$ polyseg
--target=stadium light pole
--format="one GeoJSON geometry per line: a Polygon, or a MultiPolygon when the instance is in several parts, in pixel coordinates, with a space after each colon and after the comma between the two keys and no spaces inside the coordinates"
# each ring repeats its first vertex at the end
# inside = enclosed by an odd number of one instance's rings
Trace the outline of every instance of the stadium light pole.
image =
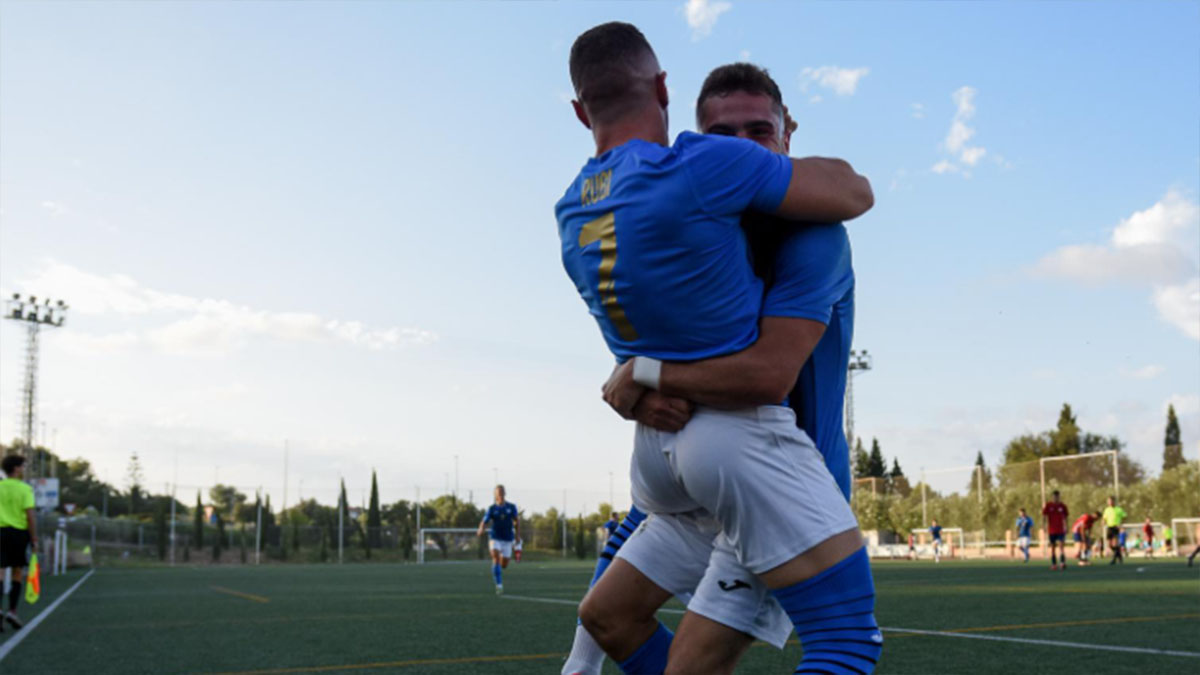
{"type": "Polygon", "coordinates": [[[255,544],[255,565],[260,564],[260,559],[262,532],[262,492],[261,487],[257,490],[256,499],[256,521],[255,544]]]}
{"type": "MultiPolygon", "coordinates": [[[[343,490],[339,487],[338,506],[338,560],[339,564],[344,563],[343,556],[344,532],[343,516],[345,509],[345,502],[343,498],[343,490]]],[[[341,485],[341,479],[338,484],[341,485]]]]}
{"type": "Polygon", "coordinates": [[[870,371],[873,366],[873,357],[864,349],[862,350],[851,350],[849,360],[845,396],[845,429],[848,446],[853,450],[855,441],[854,404],[853,384],[856,373],[870,371]]]}
{"type": "Polygon", "coordinates": [[[26,328],[26,344],[25,369],[22,387],[22,399],[20,427],[23,431],[24,456],[31,461],[30,479],[43,477],[43,469],[34,452],[39,342],[38,338],[40,330],[44,327],[51,328],[63,326],[69,306],[63,301],[44,298],[40,305],[36,296],[14,293],[9,300],[5,313],[6,319],[24,323],[26,328]]]}

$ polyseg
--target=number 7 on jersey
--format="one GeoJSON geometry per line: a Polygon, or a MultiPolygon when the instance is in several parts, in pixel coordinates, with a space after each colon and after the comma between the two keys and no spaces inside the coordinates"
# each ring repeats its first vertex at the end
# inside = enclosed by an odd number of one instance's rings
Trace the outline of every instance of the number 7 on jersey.
{"type": "Polygon", "coordinates": [[[609,212],[583,225],[580,231],[578,243],[581,248],[600,241],[601,261],[599,267],[599,280],[598,289],[602,303],[610,320],[623,340],[630,341],[636,340],[638,335],[622,308],[617,301],[613,273],[617,257],[617,243],[614,212],[609,212]]]}

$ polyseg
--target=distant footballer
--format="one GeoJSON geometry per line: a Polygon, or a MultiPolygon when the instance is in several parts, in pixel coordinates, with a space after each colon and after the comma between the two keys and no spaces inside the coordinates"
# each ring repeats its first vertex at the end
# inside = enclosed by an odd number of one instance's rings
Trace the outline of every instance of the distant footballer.
{"type": "Polygon", "coordinates": [[[513,555],[514,542],[519,540],[519,518],[517,506],[505,500],[506,492],[503,485],[496,485],[494,492],[495,502],[488,509],[478,528],[477,535],[482,536],[486,527],[490,522],[489,537],[489,546],[492,562],[492,570],[497,595],[503,594],[502,570],[506,568],[513,555]]]}

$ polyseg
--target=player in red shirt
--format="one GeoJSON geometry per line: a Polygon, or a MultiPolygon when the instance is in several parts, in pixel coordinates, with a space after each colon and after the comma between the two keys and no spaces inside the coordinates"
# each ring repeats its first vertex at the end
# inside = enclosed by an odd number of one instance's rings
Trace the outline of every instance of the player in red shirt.
{"type": "Polygon", "coordinates": [[[1153,558],[1154,549],[1153,545],[1155,532],[1151,519],[1147,517],[1142,526],[1143,537],[1146,549],[1146,558],[1153,558]]]}
{"type": "Polygon", "coordinates": [[[1051,570],[1065,570],[1065,548],[1066,520],[1068,516],[1067,506],[1061,502],[1059,491],[1055,490],[1052,494],[1052,500],[1045,503],[1042,510],[1043,518],[1048,534],[1052,565],[1051,570]],[[1057,544],[1058,555],[1055,554],[1057,544]]]}
{"type": "Polygon", "coordinates": [[[1092,540],[1090,535],[1092,526],[1100,519],[1101,513],[1098,511],[1094,513],[1085,513],[1074,521],[1072,529],[1073,540],[1076,544],[1076,558],[1080,566],[1090,565],[1092,540]]]}

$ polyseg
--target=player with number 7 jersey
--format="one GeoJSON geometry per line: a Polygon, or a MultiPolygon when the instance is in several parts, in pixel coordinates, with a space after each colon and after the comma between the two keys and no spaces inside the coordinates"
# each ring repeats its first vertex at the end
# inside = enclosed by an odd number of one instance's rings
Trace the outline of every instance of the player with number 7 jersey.
{"type": "Polygon", "coordinates": [[[665,360],[697,360],[739,351],[754,343],[764,286],[751,269],[745,236],[739,222],[745,210],[774,211],[783,199],[793,172],[790,160],[743,139],[705,136],[684,131],[671,148],[635,139],[588,161],[556,206],[564,267],[598,323],[610,349],[620,362],[639,354],[665,360]]]}

